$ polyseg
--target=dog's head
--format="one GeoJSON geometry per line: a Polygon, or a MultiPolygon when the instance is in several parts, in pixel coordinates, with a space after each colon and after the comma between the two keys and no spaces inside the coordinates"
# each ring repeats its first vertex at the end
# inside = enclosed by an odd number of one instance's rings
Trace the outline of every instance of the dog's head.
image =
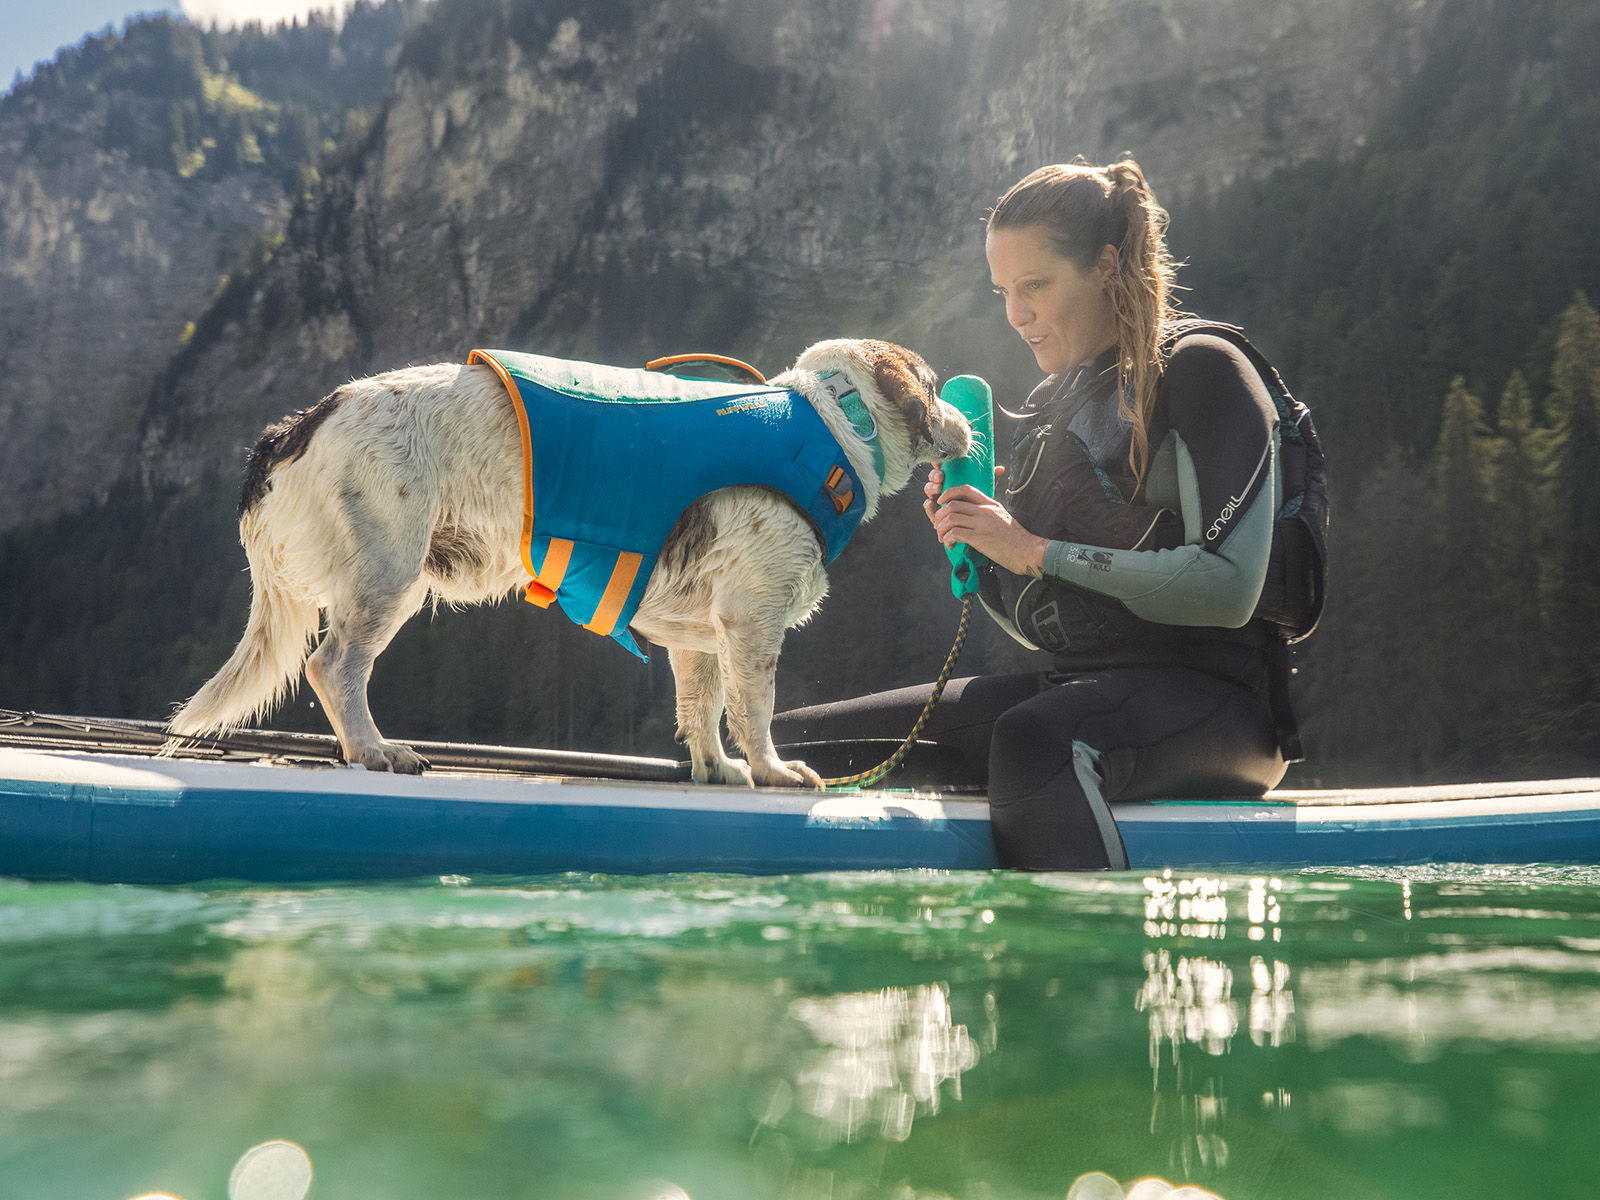
{"type": "Polygon", "coordinates": [[[879,497],[897,492],[909,482],[913,468],[920,463],[940,462],[963,457],[971,447],[971,430],[964,416],[939,398],[936,375],[923,359],[911,351],[888,342],[869,339],[836,339],[817,343],[802,352],[791,369],[768,382],[793,389],[810,399],[838,439],[867,489],[867,518],[875,515],[879,497]],[[856,430],[838,400],[853,390],[859,394],[875,424],[875,440],[880,444],[883,467],[880,475],[872,446],[872,431],[856,430]]]}

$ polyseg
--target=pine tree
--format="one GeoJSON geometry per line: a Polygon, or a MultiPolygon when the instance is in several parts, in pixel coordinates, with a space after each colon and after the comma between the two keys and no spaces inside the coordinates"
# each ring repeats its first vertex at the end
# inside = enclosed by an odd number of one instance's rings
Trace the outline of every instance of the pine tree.
{"type": "Polygon", "coordinates": [[[1543,440],[1534,423],[1532,393],[1521,371],[1512,373],[1499,401],[1498,436],[1493,442],[1491,504],[1491,545],[1501,570],[1512,577],[1535,605],[1541,554],[1545,541],[1544,491],[1541,478],[1543,440]]]}
{"type": "Polygon", "coordinates": [[[1550,731],[1575,768],[1592,769],[1600,760],[1600,316],[1581,292],[1559,319],[1549,412],[1553,419],[1551,478],[1556,596],[1552,608],[1554,627],[1551,639],[1555,663],[1549,700],[1550,731]]]}
{"type": "Polygon", "coordinates": [[[1489,566],[1482,584],[1491,591],[1497,627],[1493,634],[1498,651],[1484,678],[1484,687],[1497,698],[1501,715],[1498,731],[1501,765],[1521,775],[1529,772],[1548,749],[1537,720],[1542,690],[1549,686],[1550,624],[1547,618],[1548,492],[1542,466],[1547,457],[1547,432],[1534,426],[1532,393],[1520,371],[1513,373],[1500,399],[1498,437],[1493,441],[1491,503],[1488,534],[1489,566]]]}
{"type": "Polygon", "coordinates": [[[1431,514],[1425,474],[1396,447],[1341,510],[1331,529],[1330,560],[1338,564],[1321,628],[1309,645],[1308,688],[1300,714],[1308,742],[1309,762],[1323,785],[1355,786],[1420,782],[1438,777],[1449,739],[1431,610],[1440,598],[1435,540],[1427,535],[1431,514]]]}
{"type": "Polygon", "coordinates": [[[1498,719],[1502,698],[1493,682],[1504,673],[1504,645],[1497,637],[1501,617],[1496,590],[1484,584],[1496,574],[1489,548],[1490,511],[1487,490],[1489,448],[1482,403],[1459,376],[1452,382],[1444,402],[1440,436],[1431,461],[1434,559],[1429,611],[1418,625],[1419,648],[1429,659],[1420,668],[1435,690],[1432,699],[1443,717],[1440,738],[1441,767],[1458,778],[1479,777],[1500,758],[1502,721],[1498,719]]]}
{"type": "Polygon", "coordinates": [[[1444,403],[1440,435],[1433,457],[1434,492],[1438,519],[1436,529],[1445,553],[1446,579],[1458,582],[1477,575],[1487,524],[1486,466],[1488,429],[1484,423],[1482,401],[1467,389],[1464,379],[1458,375],[1452,382],[1444,403]]]}

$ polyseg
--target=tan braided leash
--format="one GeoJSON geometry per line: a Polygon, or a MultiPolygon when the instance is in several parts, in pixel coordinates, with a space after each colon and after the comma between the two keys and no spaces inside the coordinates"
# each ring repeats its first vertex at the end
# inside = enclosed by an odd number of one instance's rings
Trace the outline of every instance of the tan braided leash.
{"type": "Polygon", "coordinates": [[[972,595],[963,598],[963,606],[956,637],[949,655],[937,679],[930,697],[907,738],[888,760],[867,771],[843,777],[825,779],[821,782],[827,788],[866,787],[884,777],[899,765],[915,743],[921,731],[937,704],[962,651],[968,633],[972,606],[972,595]]]}

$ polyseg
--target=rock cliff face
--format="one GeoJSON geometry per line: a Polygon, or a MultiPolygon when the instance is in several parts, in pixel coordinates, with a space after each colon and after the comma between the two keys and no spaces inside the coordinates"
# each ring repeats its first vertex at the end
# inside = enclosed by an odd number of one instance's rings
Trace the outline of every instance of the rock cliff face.
{"type": "Polygon", "coordinates": [[[376,102],[392,72],[407,7],[417,0],[362,4],[341,30],[319,21],[276,30],[204,31],[164,17],[132,22],[124,36],[92,36],[0,99],[0,530],[44,518],[99,500],[136,470],[141,416],[152,385],[225,277],[260,241],[278,236],[293,194],[309,184],[351,107],[376,102]]]}
{"type": "Polygon", "coordinates": [[[141,411],[149,388],[218,278],[260,232],[281,220],[287,206],[279,182],[259,173],[201,182],[133,165],[120,155],[98,150],[60,165],[44,166],[19,153],[15,131],[0,127],[0,459],[0,529],[56,514],[104,497],[111,486],[134,469],[141,411]]]}
{"type": "Polygon", "coordinates": [[[1183,196],[1356,145],[1375,112],[1411,74],[1442,0],[1214,0],[1203,7],[1169,0],[440,0],[409,35],[368,138],[283,217],[282,190],[248,172],[202,182],[147,170],[104,152],[45,167],[0,124],[0,529],[85,504],[137,469],[147,484],[183,484],[212,467],[233,474],[260,427],[351,377],[491,345],[636,364],[657,353],[704,348],[743,355],[771,373],[820,335],[886,336],[920,349],[940,371],[979,370],[1013,393],[1033,374],[1031,359],[1008,337],[988,288],[979,217],[1003,187],[1042,162],[1134,152],[1164,197],[1183,196]],[[225,270],[228,286],[205,303],[225,270]]]}

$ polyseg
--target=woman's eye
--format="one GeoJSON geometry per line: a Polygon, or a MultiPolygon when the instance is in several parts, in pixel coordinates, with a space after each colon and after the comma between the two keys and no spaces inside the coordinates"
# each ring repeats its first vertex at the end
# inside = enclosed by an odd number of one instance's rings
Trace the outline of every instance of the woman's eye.
{"type": "Polygon", "coordinates": [[[1005,289],[997,287],[991,289],[994,294],[1000,297],[1004,298],[1006,294],[1005,289]]]}
{"type": "Polygon", "coordinates": [[[1039,280],[1030,281],[1023,285],[1025,290],[1032,291],[1037,291],[1042,289],[1045,285],[1045,281],[1039,280]]]}

